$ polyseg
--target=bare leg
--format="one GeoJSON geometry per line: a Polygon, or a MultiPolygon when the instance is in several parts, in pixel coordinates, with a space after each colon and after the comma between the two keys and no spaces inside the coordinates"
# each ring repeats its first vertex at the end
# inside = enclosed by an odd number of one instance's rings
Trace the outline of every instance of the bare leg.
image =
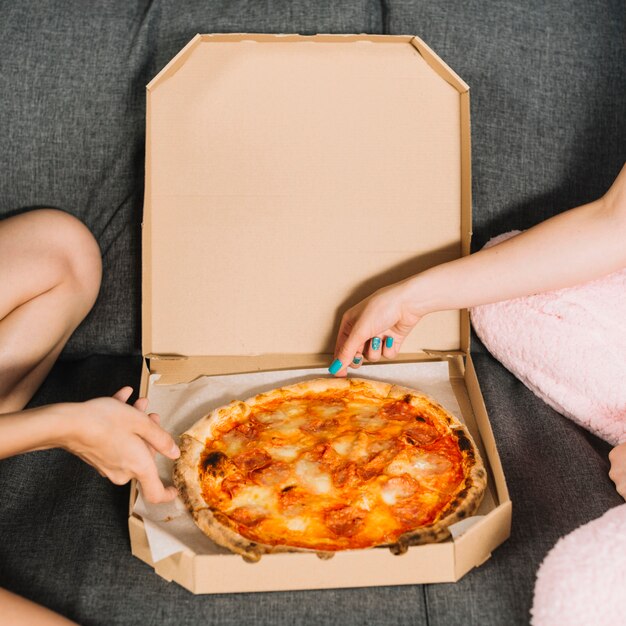
{"type": "Polygon", "coordinates": [[[60,211],[46,209],[34,211],[0,221],[0,413],[18,410],[24,407],[46,376],[60,352],[72,333],[93,306],[99,289],[101,273],[100,251],[91,233],[80,221],[60,211]]]}
{"type": "Polygon", "coordinates": [[[45,626],[70,626],[75,623],[68,620],[60,615],[30,601],[5,590],[0,588],[0,605],[2,608],[2,623],[9,624],[16,626],[30,626],[34,624],[45,626]]]}

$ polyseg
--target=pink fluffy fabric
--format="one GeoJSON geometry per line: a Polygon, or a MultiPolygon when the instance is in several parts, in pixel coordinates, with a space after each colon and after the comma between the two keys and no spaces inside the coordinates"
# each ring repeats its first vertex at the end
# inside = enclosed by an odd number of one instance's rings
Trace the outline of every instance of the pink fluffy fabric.
{"type": "MultiPolygon", "coordinates": [[[[626,441],[626,268],[603,278],[575,287],[477,307],[471,309],[471,319],[476,332],[490,352],[540,398],[556,410],[613,445],[626,441]]],[[[521,232],[513,231],[492,239],[486,247],[495,245],[521,232]]]]}
{"type": "Polygon", "coordinates": [[[533,605],[531,612],[533,626],[587,626],[597,624],[607,626],[626,624],[626,605],[623,600],[623,595],[626,590],[626,503],[610,510],[601,517],[579,528],[557,542],[542,564],[538,572],[533,605]]]}

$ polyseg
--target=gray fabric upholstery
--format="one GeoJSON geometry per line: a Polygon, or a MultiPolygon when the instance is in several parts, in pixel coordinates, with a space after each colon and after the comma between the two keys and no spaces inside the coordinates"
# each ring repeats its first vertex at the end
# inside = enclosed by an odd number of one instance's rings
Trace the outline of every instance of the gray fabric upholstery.
{"type": "Polygon", "coordinates": [[[480,0],[450,0],[443,2],[423,2],[412,0],[387,0],[384,27],[390,33],[413,33],[423,38],[469,85],[471,97],[474,250],[483,246],[489,238],[511,229],[524,229],[566,209],[596,199],[606,191],[626,159],[626,74],[623,61],[626,57],[624,7],[620,0],[570,0],[517,2],[512,0],[485,3],[480,0]]]}
{"type": "MultiPolygon", "coordinates": [[[[547,407],[488,355],[477,355],[476,364],[514,504],[512,537],[494,552],[490,560],[455,584],[195,597],[177,585],[164,582],[152,570],[130,554],[127,526],[128,487],[115,487],[82,462],[63,451],[35,452],[0,462],[0,585],[52,607],[85,625],[245,624],[283,626],[298,624],[404,624],[438,626],[493,626],[527,624],[536,567],[557,538],[621,502],[607,475],[607,446],[547,407]]],[[[58,364],[32,404],[84,399],[111,393],[124,384],[138,384],[140,359],[102,356],[58,364]]]]}
{"type": "Polygon", "coordinates": [[[0,3],[0,140],[0,217],[36,207],[49,206],[66,210],[83,220],[95,235],[101,247],[104,261],[102,290],[93,312],[71,339],[64,353],[73,356],[91,353],[123,354],[140,351],[140,228],[143,197],[143,169],[145,126],[145,85],[197,32],[382,32],[382,9],[378,0],[354,0],[338,3],[327,0],[316,2],[221,0],[146,1],[108,0],[103,2],[29,1],[0,3]]]}

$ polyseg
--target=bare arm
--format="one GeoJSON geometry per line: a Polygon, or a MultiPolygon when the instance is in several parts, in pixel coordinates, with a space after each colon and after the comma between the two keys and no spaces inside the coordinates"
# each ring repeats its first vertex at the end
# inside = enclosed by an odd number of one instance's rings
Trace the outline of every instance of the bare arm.
{"type": "MultiPolygon", "coordinates": [[[[564,212],[496,246],[482,250],[474,254],[428,270],[415,278],[415,300],[419,302],[421,291],[429,291],[430,304],[422,300],[425,311],[464,308],[580,284],[607,274],[626,266],[626,201],[614,202],[611,193],[598,201],[564,212]]],[[[620,175],[622,186],[626,187],[626,168],[620,175]]]]}
{"type": "Polygon", "coordinates": [[[469,256],[435,267],[401,282],[380,290],[348,311],[343,317],[337,341],[334,366],[331,371],[343,376],[354,358],[364,353],[369,360],[376,361],[382,356],[394,358],[407,335],[423,316],[434,311],[465,308],[575,285],[626,267],[626,167],[624,167],[609,191],[599,200],[565,212],[540,224],[513,238],[469,256]],[[383,337],[394,341],[390,346],[381,341],[381,349],[373,350],[369,340],[373,337],[383,337]]]}
{"type": "Polygon", "coordinates": [[[133,408],[125,403],[132,392],[131,388],[125,387],[112,398],[99,398],[81,403],[56,404],[28,410],[0,415],[0,459],[25,452],[56,447],[63,448],[78,456],[116,484],[124,484],[134,477],[140,481],[145,498],[153,503],[171,500],[177,494],[173,487],[164,487],[159,478],[153,458],[155,450],[171,458],[178,458],[179,450],[171,436],[158,425],[158,416],[154,414],[146,415],[147,399],[139,399],[133,408]]]}

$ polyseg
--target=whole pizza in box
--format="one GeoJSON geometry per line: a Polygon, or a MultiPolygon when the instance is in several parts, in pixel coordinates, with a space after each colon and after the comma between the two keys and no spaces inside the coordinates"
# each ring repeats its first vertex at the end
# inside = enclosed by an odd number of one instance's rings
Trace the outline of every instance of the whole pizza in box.
{"type": "Polygon", "coordinates": [[[175,464],[174,480],[198,527],[215,542],[255,562],[265,553],[292,551],[313,551],[324,557],[343,550],[388,546],[394,553],[402,553],[411,545],[439,541],[448,538],[450,525],[473,514],[480,504],[486,484],[486,473],[477,449],[465,426],[433,400],[414,390],[370,379],[316,379],[273,390],[214,410],[181,436],[181,455],[175,464]]]}

